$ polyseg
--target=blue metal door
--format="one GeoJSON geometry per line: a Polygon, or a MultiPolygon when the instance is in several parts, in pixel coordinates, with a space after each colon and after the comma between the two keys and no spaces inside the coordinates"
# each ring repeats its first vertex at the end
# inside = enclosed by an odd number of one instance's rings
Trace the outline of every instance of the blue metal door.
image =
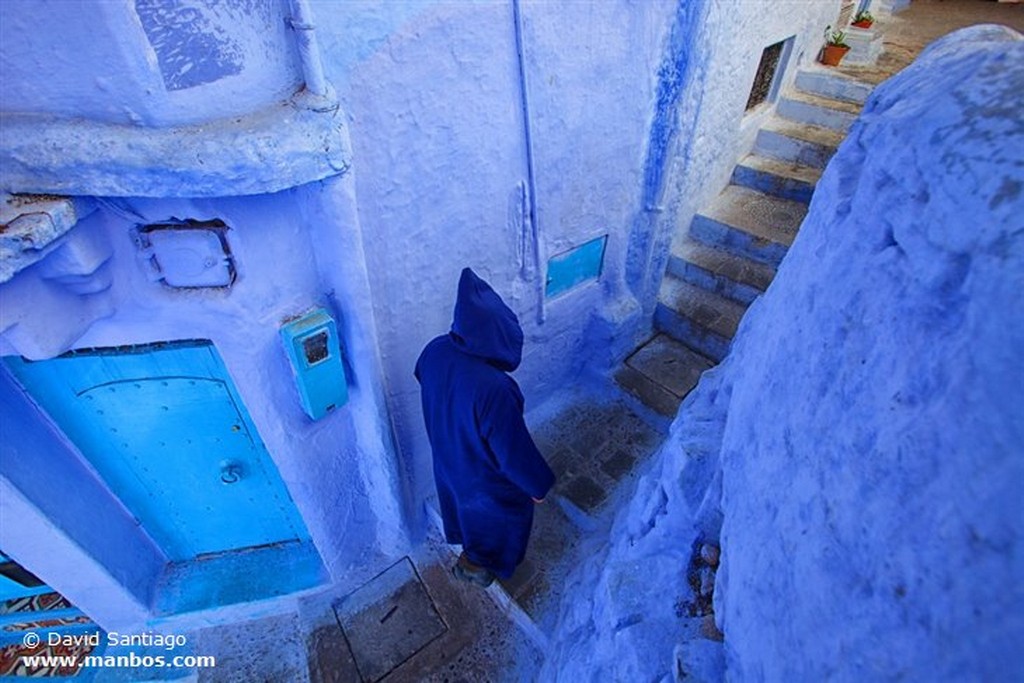
{"type": "Polygon", "coordinates": [[[3,358],[16,377],[62,430],[171,560],[179,561],[230,550],[309,538],[306,530],[214,346],[206,340],[119,348],[76,351],[51,360],[32,362],[15,357],[3,358]]]}

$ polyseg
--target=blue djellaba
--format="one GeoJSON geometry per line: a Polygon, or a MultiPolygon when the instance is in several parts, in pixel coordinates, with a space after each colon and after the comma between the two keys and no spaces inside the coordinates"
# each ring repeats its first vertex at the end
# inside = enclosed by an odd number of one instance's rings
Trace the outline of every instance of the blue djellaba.
{"type": "Polygon", "coordinates": [[[415,375],[420,384],[424,419],[432,450],[435,480],[446,541],[463,546],[463,554],[453,571],[460,577],[486,586],[494,576],[509,578],[524,557],[533,519],[533,504],[544,499],[556,478],[533,441],[523,420],[524,398],[515,380],[508,373],[516,369],[522,358],[523,332],[517,317],[494,290],[468,267],[461,272],[451,331],[428,342],[416,363],[415,375]]]}

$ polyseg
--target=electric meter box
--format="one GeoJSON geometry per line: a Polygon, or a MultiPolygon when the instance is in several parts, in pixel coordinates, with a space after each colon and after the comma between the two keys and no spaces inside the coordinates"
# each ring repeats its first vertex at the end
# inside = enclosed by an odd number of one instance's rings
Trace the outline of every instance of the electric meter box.
{"type": "Polygon", "coordinates": [[[305,412],[314,420],[319,419],[346,403],[348,398],[347,384],[342,361],[336,323],[322,307],[284,325],[280,331],[288,357],[291,363],[301,401],[305,412]]]}

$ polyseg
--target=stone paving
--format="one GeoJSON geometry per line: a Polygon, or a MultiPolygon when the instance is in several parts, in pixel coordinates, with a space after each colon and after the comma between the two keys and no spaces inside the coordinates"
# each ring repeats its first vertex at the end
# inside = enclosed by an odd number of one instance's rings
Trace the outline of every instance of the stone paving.
{"type": "Polygon", "coordinates": [[[411,683],[419,681],[438,683],[518,682],[536,680],[563,595],[564,575],[577,561],[582,535],[612,514],[617,494],[662,441],[668,422],[606,384],[567,396],[545,413],[528,416],[533,435],[558,476],[554,490],[537,509],[527,557],[512,578],[485,589],[456,580],[450,570],[459,549],[444,543],[436,522],[430,526],[426,540],[408,557],[401,558],[362,586],[343,595],[326,590],[300,599],[298,613],[285,611],[242,623],[204,629],[189,635],[202,654],[217,657],[217,668],[194,671],[185,681],[263,681],[269,683],[411,683]]]}
{"type": "Polygon", "coordinates": [[[502,588],[529,616],[543,633],[550,632],[562,594],[561,587],[565,573],[578,558],[577,551],[582,532],[593,527],[618,486],[630,478],[637,466],[649,457],[663,441],[666,422],[629,404],[623,395],[603,401],[584,396],[568,403],[559,411],[532,428],[534,439],[557,476],[555,488],[546,502],[536,508],[534,527],[526,559],[509,580],[501,582],[502,588]]]}
{"type": "MultiPolygon", "coordinates": [[[[216,657],[217,667],[197,671],[185,680],[203,682],[276,683],[477,683],[481,682],[512,683],[535,679],[544,651],[536,641],[523,637],[522,618],[513,605],[504,605],[486,590],[455,580],[449,570],[456,557],[433,530],[411,556],[402,558],[356,590],[342,596],[329,591],[300,598],[298,612],[271,615],[243,623],[207,628],[189,635],[201,654],[216,657]]],[[[133,677],[110,680],[140,680],[133,677]]]]}

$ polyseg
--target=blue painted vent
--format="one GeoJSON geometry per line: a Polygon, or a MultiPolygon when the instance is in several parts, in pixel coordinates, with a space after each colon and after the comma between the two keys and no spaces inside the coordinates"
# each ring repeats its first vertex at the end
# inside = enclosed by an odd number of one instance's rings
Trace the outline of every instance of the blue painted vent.
{"type": "Polygon", "coordinates": [[[566,292],[587,281],[597,279],[602,271],[607,235],[604,235],[553,257],[548,261],[546,287],[545,293],[547,297],[554,297],[566,292]]]}

